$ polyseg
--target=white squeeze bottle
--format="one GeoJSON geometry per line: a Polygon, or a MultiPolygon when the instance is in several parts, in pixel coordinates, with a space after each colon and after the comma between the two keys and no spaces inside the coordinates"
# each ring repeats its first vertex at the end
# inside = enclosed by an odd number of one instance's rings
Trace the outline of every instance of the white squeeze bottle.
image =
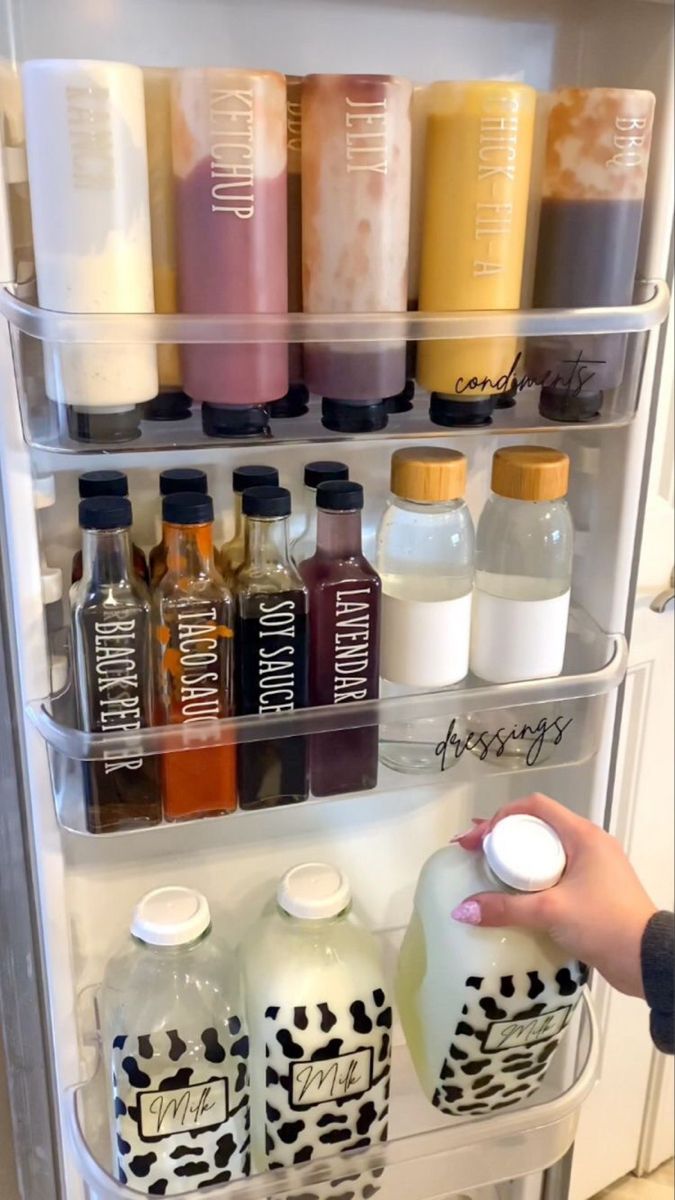
{"type": "Polygon", "coordinates": [[[170,1196],[240,1178],[250,1172],[249,1045],[235,959],[212,939],[209,906],[203,894],[185,887],[162,887],[142,897],[133,914],[130,939],[108,963],[101,992],[101,1027],[109,1106],[113,1171],[117,1180],[141,1194],[170,1196]]]}
{"type": "MultiPolygon", "coordinates": [[[[154,311],[153,274],[143,75],[139,67],[123,63],[84,60],[44,59],[27,61],[22,68],[28,169],[39,303],[42,308],[80,314],[147,313],[154,311]]],[[[46,391],[51,400],[67,405],[70,434],[81,440],[118,441],[138,436],[143,403],[157,396],[157,353],[155,344],[64,343],[44,343],[46,391]]]]}
{"type": "Polygon", "coordinates": [[[492,461],[492,493],[482,513],[477,528],[470,664],[473,674],[484,680],[497,684],[557,676],[563,669],[569,610],[573,552],[573,526],[566,498],[569,476],[569,457],[561,451],[537,446],[516,446],[497,450],[492,461]]]}
{"type": "MultiPolygon", "coordinates": [[[[467,477],[467,460],[463,454],[444,448],[412,447],[395,451],[391,461],[391,493],[378,532],[377,567],[382,583],[381,673],[383,680],[383,697],[451,686],[463,680],[468,674],[473,582],[474,528],[464,497],[467,477]]],[[[447,733],[448,721],[444,717],[382,725],[380,733],[380,759],[395,770],[414,773],[440,769],[440,758],[436,751],[447,733]]]]}
{"type": "Polygon", "coordinates": [[[544,890],[557,884],[566,866],[565,852],[555,830],[537,817],[521,814],[503,818],[486,838],[482,850],[470,853],[454,843],[440,850],[425,864],[417,887],[413,915],[400,952],[396,988],[400,1018],[423,1091],[434,1106],[453,1116],[479,1115],[510,1106],[530,1096],[538,1088],[579,998],[587,974],[584,965],[569,959],[548,936],[517,928],[485,928],[453,921],[450,914],[465,898],[484,891],[529,892],[544,890]]]}
{"type": "Polygon", "coordinates": [[[296,1165],[344,1151],[363,1149],[387,1140],[392,1014],[386,992],[376,939],[352,916],[349,883],[338,869],[323,863],[307,863],[291,869],[278,884],[276,908],[264,915],[242,949],[247,1012],[251,1038],[251,1067],[254,1167],[259,1170],[296,1165]]]}

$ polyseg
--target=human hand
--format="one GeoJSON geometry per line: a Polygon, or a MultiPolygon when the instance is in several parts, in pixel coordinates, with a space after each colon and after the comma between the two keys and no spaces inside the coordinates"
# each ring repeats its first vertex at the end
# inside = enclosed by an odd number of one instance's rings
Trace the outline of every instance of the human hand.
{"type": "Polygon", "coordinates": [[[629,995],[644,997],[640,954],[642,937],[648,920],[657,910],[645,891],[618,842],[595,824],[575,814],[545,795],[535,794],[501,809],[491,821],[475,822],[473,830],[455,840],[467,851],[474,852],[480,848],[487,833],[504,817],[517,813],[531,814],[545,821],[555,829],[561,839],[567,858],[565,874],[557,885],[545,891],[522,894],[489,892],[469,897],[453,911],[452,917],[460,922],[491,927],[516,926],[545,932],[568,954],[597,969],[613,987],[629,995]]]}

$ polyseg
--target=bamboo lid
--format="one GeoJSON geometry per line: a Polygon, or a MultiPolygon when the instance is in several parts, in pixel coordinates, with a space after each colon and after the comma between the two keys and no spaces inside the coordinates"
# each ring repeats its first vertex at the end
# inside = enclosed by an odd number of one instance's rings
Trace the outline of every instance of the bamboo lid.
{"type": "Polygon", "coordinates": [[[543,447],[524,445],[499,449],[493,457],[491,489],[500,496],[527,501],[549,501],[562,498],[567,494],[569,475],[569,457],[561,451],[543,447]]]}
{"type": "Polygon", "coordinates": [[[396,451],[391,458],[391,490],[399,498],[418,503],[441,503],[464,497],[467,475],[467,461],[464,455],[453,450],[430,447],[411,447],[396,451]]]}

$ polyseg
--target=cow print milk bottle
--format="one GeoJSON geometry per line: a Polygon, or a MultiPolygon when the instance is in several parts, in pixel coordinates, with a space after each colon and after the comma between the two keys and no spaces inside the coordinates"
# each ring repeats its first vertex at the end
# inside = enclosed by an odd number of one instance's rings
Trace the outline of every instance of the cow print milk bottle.
{"type": "Polygon", "coordinates": [[[108,1091],[114,1177],[141,1194],[169,1196],[247,1176],[250,1169],[250,1127],[248,1061],[249,1042],[243,1019],[238,973],[230,955],[212,940],[209,907],[204,895],[185,887],[162,887],[144,895],[134,911],[129,942],[108,962],[101,993],[101,1023],[108,1091]]]}
{"type": "Polygon", "coordinates": [[[255,1168],[261,1170],[292,1166],[344,1151],[363,1150],[387,1140],[392,1012],[387,999],[378,949],[372,935],[356,922],[350,911],[350,888],[340,871],[324,863],[307,863],[290,870],[279,883],[276,910],[264,916],[243,949],[244,980],[252,1051],[252,1092],[255,1168]]]}
{"type": "Polygon", "coordinates": [[[453,1116],[482,1115],[514,1104],[532,1095],[540,1084],[579,999],[586,974],[584,965],[571,960],[547,935],[518,928],[496,929],[452,921],[448,914],[467,897],[484,891],[529,892],[546,890],[559,882],[567,861],[556,831],[535,816],[519,814],[503,818],[486,838],[482,850],[470,854],[455,843],[437,852],[424,866],[417,889],[413,915],[401,949],[397,982],[399,1013],[421,1085],[432,1105],[453,1116]]]}

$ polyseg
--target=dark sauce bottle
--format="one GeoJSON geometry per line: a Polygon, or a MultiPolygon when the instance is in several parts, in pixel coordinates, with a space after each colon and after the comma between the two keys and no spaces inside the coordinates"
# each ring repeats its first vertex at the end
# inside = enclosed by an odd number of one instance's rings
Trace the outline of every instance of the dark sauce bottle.
{"type": "Polygon", "coordinates": [[[130,534],[132,508],[128,498],[104,496],[80,501],[79,515],[83,536],[83,577],[71,590],[72,638],[79,727],[86,731],[125,735],[123,746],[107,753],[103,759],[83,763],[87,829],[92,833],[111,832],[157,824],[161,818],[158,756],[143,756],[137,733],[152,724],[152,664],[150,598],[146,587],[133,572],[130,534]]]}
{"type": "MultiPolygon", "coordinates": [[[[100,496],[128,496],[128,480],[125,473],[115,470],[102,470],[82,474],[78,480],[78,489],[80,500],[100,496]]],[[[147,584],[149,580],[148,565],[143,550],[134,543],[132,549],[134,571],[141,580],[147,584]]],[[[82,578],[83,568],[82,549],[74,555],[71,574],[71,584],[78,582],[82,578]]]]}
{"type": "MultiPolygon", "coordinates": [[[[238,715],[272,715],[291,712],[308,704],[308,593],[290,559],[288,547],[288,519],[291,509],[290,493],[284,488],[263,485],[243,492],[242,506],[246,524],[245,560],[235,576],[237,618],[235,642],[237,662],[238,715]]],[[[238,777],[239,805],[243,810],[300,802],[308,797],[308,744],[305,736],[292,736],[240,744],[238,751],[238,777]]]]}
{"type": "MultiPolygon", "coordinates": [[[[302,563],[300,570],[309,592],[311,613],[310,668],[310,701],[312,705],[346,704],[378,698],[379,692],[379,648],[381,579],[362,553],[361,512],[363,505],[363,489],[360,484],[348,481],[331,481],[319,484],[316,495],[318,513],[316,554],[302,563]]],[[[328,796],[370,789],[376,787],[378,772],[378,726],[371,725],[313,735],[311,742],[311,789],[315,796],[328,796]]]]}

